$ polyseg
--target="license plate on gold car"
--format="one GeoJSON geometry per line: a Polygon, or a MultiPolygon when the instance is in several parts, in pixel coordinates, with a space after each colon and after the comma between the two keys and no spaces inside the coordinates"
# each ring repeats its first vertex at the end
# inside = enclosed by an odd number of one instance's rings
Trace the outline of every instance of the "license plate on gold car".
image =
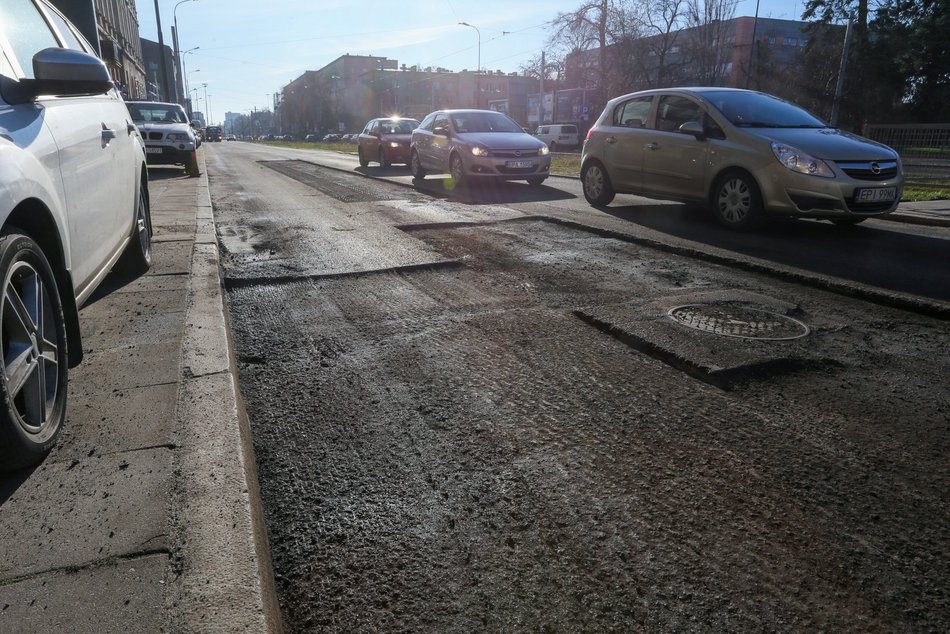
{"type": "Polygon", "coordinates": [[[506,161],[506,167],[511,168],[530,168],[534,166],[533,161],[506,161]]]}
{"type": "Polygon", "coordinates": [[[855,203],[867,203],[888,202],[896,200],[896,187],[889,187],[885,188],[866,188],[855,190],[855,203]]]}

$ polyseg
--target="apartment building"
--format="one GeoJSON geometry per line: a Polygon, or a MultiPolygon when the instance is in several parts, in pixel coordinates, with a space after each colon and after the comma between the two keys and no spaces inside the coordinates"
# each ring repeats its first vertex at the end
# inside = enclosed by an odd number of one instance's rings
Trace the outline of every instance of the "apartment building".
{"type": "Polygon", "coordinates": [[[83,34],[99,51],[120,91],[128,98],[145,98],[147,94],[145,69],[139,35],[139,25],[135,0],[51,0],[53,4],[77,26],[83,34]]]}

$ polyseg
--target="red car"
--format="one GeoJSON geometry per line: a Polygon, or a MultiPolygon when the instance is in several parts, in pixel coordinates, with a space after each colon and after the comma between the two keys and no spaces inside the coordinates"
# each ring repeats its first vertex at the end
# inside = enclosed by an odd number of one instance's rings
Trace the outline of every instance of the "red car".
{"type": "Polygon", "coordinates": [[[368,122],[358,137],[358,153],[360,166],[366,167],[370,161],[377,161],[381,167],[386,168],[393,163],[408,164],[411,134],[414,129],[419,126],[419,121],[414,119],[393,117],[372,119],[368,122]]]}

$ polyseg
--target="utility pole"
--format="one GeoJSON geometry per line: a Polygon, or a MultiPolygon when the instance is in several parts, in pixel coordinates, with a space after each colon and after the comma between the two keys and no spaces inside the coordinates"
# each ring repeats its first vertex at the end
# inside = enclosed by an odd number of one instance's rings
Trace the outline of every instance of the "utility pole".
{"type": "Polygon", "coordinates": [[[168,71],[164,51],[165,47],[163,37],[160,15],[159,3],[158,0],[154,0],[158,36],[159,50],[159,59],[163,85],[163,88],[165,92],[164,97],[166,101],[169,97],[171,92],[169,88],[168,75],[168,71]]]}
{"type": "Polygon", "coordinates": [[[538,112],[538,125],[540,126],[544,124],[544,78],[546,70],[545,57],[545,51],[542,50],[541,54],[540,73],[539,99],[538,112]]]}
{"type": "Polygon", "coordinates": [[[838,127],[838,121],[840,110],[840,103],[842,98],[849,51],[853,30],[853,16],[849,15],[838,75],[835,92],[830,124],[834,128],[838,127]]]}

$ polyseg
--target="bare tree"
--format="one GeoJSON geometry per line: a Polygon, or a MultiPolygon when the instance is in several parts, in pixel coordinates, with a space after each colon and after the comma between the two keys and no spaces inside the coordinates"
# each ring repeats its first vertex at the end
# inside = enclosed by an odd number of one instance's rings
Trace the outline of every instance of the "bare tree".
{"type": "Polygon", "coordinates": [[[693,70],[691,80],[702,85],[720,85],[726,76],[727,66],[730,61],[733,48],[732,43],[725,41],[729,35],[725,24],[734,18],[738,0],[686,0],[686,26],[691,29],[688,38],[683,38],[681,44],[687,55],[689,67],[693,70]]]}
{"type": "Polygon", "coordinates": [[[634,16],[638,28],[636,33],[632,33],[620,44],[621,54],[621,65],[630,82],[630,89],[647,89],[671,85],[677,62],[673,60],[673,55],[679,35],[679,30],[684,26],[687,0],[641,0],[630,5],[630,15],[634,16]]]}
{"type": "Polygon", "coordinates": [[[554,32],[551,39],[571,51],[597,50],[597,63],[593,73],[587,55],[574,55],[572,59],[575,73],[582,73],[582,79],[586,85],[592,85],[604,96],[614,92],[619,78],[616,73],[611,73],[608,46],[622,40],[635,24],[630,18],[626,3],[622,0],[590,0],[583,3],[574,11],[559,14],[553,21],[554,32]]]}

